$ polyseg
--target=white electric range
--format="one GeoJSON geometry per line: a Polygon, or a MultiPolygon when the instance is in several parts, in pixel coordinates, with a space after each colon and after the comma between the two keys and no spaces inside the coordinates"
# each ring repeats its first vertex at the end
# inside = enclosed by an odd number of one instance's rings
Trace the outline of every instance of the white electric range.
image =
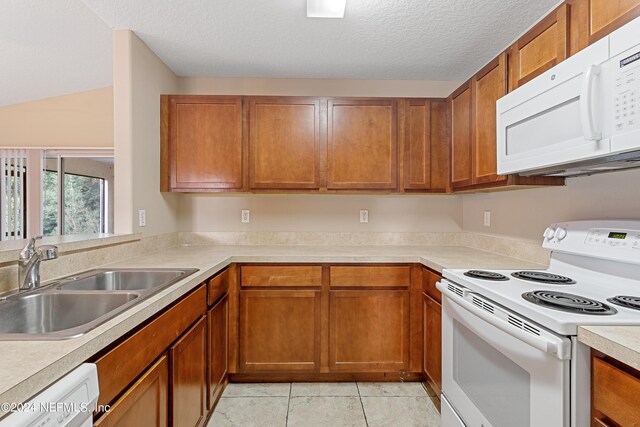
{"type": "Polygon", "coordinates": [[[543,246],[552,251],[549,267],[544,270],[444,270],[443,279],[437,286],[443,294],[443,309],[442,426],[533,426],[590,426],[590,350],[576,339],[578,325],[640,325],[640,221],[578,221],[551,225],[545,232],[543,246]]]}

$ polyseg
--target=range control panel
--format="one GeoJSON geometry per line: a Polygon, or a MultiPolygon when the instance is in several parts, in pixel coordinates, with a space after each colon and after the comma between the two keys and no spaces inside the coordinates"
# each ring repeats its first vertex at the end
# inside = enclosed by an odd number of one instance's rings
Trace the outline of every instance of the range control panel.
{"type": "Polygon", "coordinates": [[[640,249],[640,232],[631,230],[601,229],[589,229],[585,242],[585,243],[595,245],[634,249],[640,249]]]}
{"type": "Polygon", "coordinates": [[[634,264],[640,264],[640,221],[628,220],[590,220],[588,221],[577,221],[551,224],[544,232],[543,247],[554,252],[563,253],[634,264]]]}

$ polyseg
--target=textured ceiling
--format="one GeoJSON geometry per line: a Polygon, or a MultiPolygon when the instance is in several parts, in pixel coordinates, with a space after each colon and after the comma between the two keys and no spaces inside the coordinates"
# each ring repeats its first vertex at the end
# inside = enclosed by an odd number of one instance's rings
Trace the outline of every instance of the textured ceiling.
{"type": "Polygon", "coordinates": [[[466,79],[556,4],[557,0],[348,0],[344,19],[306,19],[306,0],[83,0],[102,20],[113,28],[134,30],[179,76],[263,77],[459,80],[466,79]]]}
{"type": "Polygon", "coordinates": [[[306,0],[0,0],[0,106],[112,85],[112,38],[110,28],[134,30],[179,76],[262,77],[383,79],[465,80],[556,4],[559,0],[348,0],[344,19],[306,19],[306,0]]]}
{"type": "Polygon", "coordinates": [[[79,0],[0,0],[0,106],[103,87],[112,86],[112,30],[106,25],[79,0]]]}

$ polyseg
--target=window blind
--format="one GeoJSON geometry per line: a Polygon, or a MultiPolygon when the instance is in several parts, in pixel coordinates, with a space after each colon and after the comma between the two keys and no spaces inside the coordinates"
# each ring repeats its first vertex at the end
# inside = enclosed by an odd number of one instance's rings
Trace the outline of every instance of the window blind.
{"type": "Polygon", "coordinates": [[[26,224],[26,211],[25,207],[26,199],[26,170],[27,150],[23,149],[0,149],[0,176],[2,179],[0,185],[0,240],[9,240],[22,239],[26,237],[25,222],[26,224]]]}

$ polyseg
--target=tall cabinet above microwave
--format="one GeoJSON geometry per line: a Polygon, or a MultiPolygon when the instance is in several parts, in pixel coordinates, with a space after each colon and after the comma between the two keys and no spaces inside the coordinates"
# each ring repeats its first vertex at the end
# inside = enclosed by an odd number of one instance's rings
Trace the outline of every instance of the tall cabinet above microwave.
{"type": "Polygon", "coordinates": [[[499,174],[574,176],[640,166],[640,17],[559,64],[497,101],[497,170],[499,174]]]}

